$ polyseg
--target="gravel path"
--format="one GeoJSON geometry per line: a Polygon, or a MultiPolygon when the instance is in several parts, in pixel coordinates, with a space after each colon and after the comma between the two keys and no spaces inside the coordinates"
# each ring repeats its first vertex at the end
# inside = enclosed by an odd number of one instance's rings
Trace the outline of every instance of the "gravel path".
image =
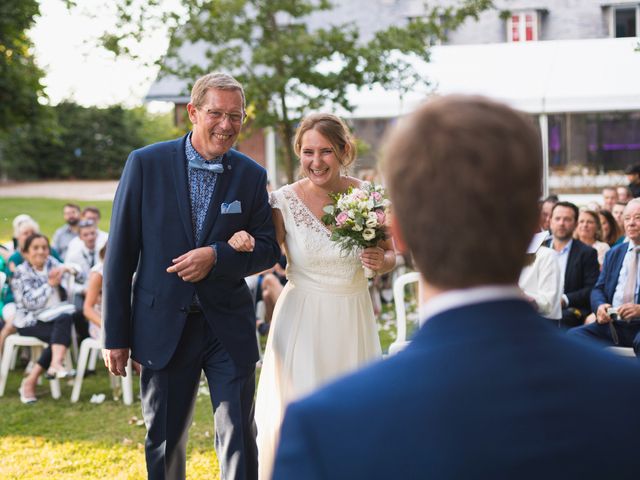
{"type": "Polygon", "coordinates": [[[107,181],[53,181],[31,182],[20,182],[0,183],[0,197],[38,197],[77,200],[113,200],[118,182],[114,180],[107,181]]]}

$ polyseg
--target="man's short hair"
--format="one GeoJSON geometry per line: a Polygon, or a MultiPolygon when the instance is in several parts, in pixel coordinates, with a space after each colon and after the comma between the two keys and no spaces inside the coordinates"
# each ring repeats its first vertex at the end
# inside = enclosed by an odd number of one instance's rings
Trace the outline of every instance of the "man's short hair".
{"type": "Polygon", "coordinates": [[[100,211],[97,207],[91,206],[86,206],[82,211],[82,216],[83,216],[88,212],[92,213],[98,216],[98,218],[101,218],[100,211]]]}
{"type": "Polygon", "coordinates": [[[617,196],[617,191],[616,187],[615,187],[607,186],[609,187],[605,187],[602,189],[602,193],[609,191],[614,192],[617,196]]]}
{"type": "Polygon", "coordinates": [[[63,206],[63,210],[65,208],[72,208],[78,211],[79,213],[81,210],[81,209],[79,205],[72,203],[67,203],[63,206]]]}
{"type": "Polygon", "coordinates": [[[213,72],[199,78],[193,85],[191,93],[191,102],[194,107],[198,108],[202,106],[205,100],[206,94],[209,89],[239,91],[242,98],[243,113],[246,107],[246,103],[244,91],[242,86],[233,76],[220,72],[213,72]]]}
{"type": "Polygon", "coordinates": [[[482,97],[455,95],[429,101],[406,119],[401,120],[392,132],[385,149],[383,167],[389,185],[394,211],[404,238],[422,275],[429,284],[439,288],[462,288],[485,284],[516,284],[524,264],[526,249],[537,226],[539,218],[538,203],[541,193],[542,157],[539,136],[530,119],[506,106],[482,97]]]}
{"type": "Polygon", "coordinates": [[[624,173],[628,175],[632,175],[636,174],[640,175],[640,164],[633,164],[635,165],[630,165],[625,168],[624,173]]]}
{"type": "Polygon", "coordinates": [[[552,209],[552,215],[553,217],[553,213],[557,207],[563,207],[572,209],[574,213],[574,220],[577,222],[579,214],[579,208],[574,204],[570,202],[566,201],[562,201],[557,203],[556,203],[552,209]]]}

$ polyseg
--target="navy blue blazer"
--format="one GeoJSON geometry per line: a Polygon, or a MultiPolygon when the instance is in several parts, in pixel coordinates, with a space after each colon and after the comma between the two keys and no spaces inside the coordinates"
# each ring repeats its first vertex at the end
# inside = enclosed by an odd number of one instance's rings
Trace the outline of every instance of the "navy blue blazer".
{"type": "MultiPolygon", "coordinates": [[[[629,247],[629,241],[614,247],[606,253],[602,270],[591,294],[591,303],[592,311],[596,312],[599,305],[607,303],[611,304],[617,285],[619,276],[623,263],[625,255],[629,247]]],[[[638,300],[636,296],[636,304],[638,300]]]]}
{"type": "MultiPolygon", "coordinates": [[[[566,294],[569,301],[569,306],[583,310],[585,317],[590,307],[590,297],[591,291],[598,277],[600,271],[597,256],[597,251],[593,248],[574,238],[568,256],[564,279],[563,293],[566,294]]],[[[552,239],[546,244],[552,248],[552,239]]]]}
{"type": "Polygon", "coordinates": [[[615,356],[568,338],[537,314],[525,301],[505,300],[475,304],[446,311],[428,320],[405,351],[341,380],[292,405],[286,412],[273,476],[274,480],[365,479],[496,479],[637,478],[640,467],[638,432],[640,428],[640,367],[631,360],[615,356]]]}
{"type": "Polygon", "coordinates": [[[266,171],[250,158],[232,149],[223,156],[224,174],[219,174],[202,231],[200,243],[196,245],[192,225],[184,138],[155,144],[133,151],[126,162],[114,200],[109,239],[104,271],[104,340],[106,348],[130,348],[134,359],[153,370],[163,368],[171,358],[179,341],[194,292],[198,293],[205,317],[234,361],[242,366],[257,361],[258,354],[255,336],[255,319],[253,299],[243,277],[272,267],[280,256],[280,249],[277,244],[266,188],[266,171]],[[183,281],[174,273],[166,273],[173,259],[195,248],[213,244],[217,246],[217,262],[208,276],[195,284],[183,281]],[[255,239],[255,247],[252,253],[238,253],[227,244],[228,239],[238,230],[247,230],[255,239]],[[221,203],[241,202],[241,213],[221,214],[221,203]],[[132,277],[135,271],[136,277],[132,298],[132,277]]]}

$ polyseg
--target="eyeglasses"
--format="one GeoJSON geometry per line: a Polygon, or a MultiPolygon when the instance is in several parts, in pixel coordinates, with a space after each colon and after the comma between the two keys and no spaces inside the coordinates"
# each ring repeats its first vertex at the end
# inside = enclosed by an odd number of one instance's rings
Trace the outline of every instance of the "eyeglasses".
{"type": "Polygon", "coordinates": [[[78,227],[82,228],[85,227],[92,227],[96,225],[94,221],[92,220],[83,220],[78,223],[78,227]]]}
{"type": "Polygon", "coordinates": [[[211,110],[207,109],[203,111],[209,118],[209,119],[215,122],[219,122],[223,121],[225,117],[228,118],[231,123],[236,125],[240,125],[243,121],[245,117],[243,113],[229,113],[216,110],[211,110]]]}

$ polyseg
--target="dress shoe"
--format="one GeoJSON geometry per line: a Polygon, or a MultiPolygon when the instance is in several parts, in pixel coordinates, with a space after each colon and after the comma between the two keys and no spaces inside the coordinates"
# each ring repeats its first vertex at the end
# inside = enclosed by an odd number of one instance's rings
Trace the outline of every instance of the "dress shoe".
{"type": "Polygon", "coordinates": [[[75,377],[76,373],[75,370],[58,369],[58,370],[50,368],[46,373],[45,377],[50,380],[55,379],[61,379],[75,377]]]}
{"type": "Polygon", "coordinates": [[[37,398],[34,396],[27,396],[23,393],[24,391],[24,379],[21,383],[20,387],[18,390],[20,397],[20,399],[21,403],[26,404],[31,404],[37,402],[37,398]]]}

